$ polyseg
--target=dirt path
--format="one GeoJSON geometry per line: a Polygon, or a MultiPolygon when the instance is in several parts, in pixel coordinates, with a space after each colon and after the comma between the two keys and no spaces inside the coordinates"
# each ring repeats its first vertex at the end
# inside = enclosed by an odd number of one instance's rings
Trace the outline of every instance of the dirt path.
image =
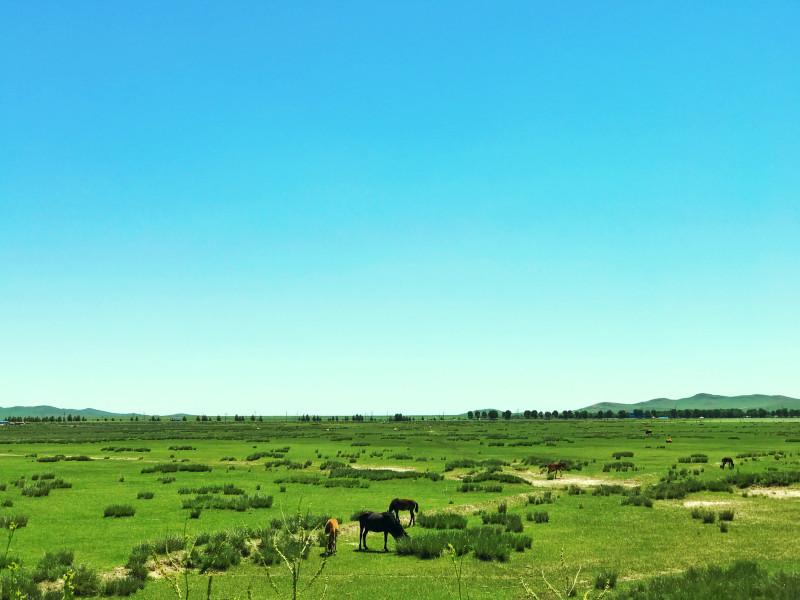
{"type": "Polygon", "coordinates": [[[642,484],[635,480],[621,480],[594,478],[588,477],[568,475],[552,479],[548,479],[540,473],[532,471],[510,472],[511,473],[517,475],[525,480],[533,486],[542,487],[562,487],[570,485],[576,485],[594,487],[601,485],[620,485],[626,487],[636,487],[642,484]]]}

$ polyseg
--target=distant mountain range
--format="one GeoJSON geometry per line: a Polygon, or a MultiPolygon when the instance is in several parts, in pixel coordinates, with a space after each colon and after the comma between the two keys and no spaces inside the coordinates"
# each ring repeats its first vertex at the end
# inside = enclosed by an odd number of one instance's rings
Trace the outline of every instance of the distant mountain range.
{"type": "Polygon", "coordinates": [[[54,417],[70,415],[91,418],[115,418],[137,416],[145,416],[137,413],[115,413],[91,408],[79,409],[68,409],[45,405],[38,406],[24,406],[0,407],[0,417],[54,417]]]}
{"type": "Polygon", "coordinates": [[[770,395],[756,394],[733,396],[716,395],[705,393],[700,393],[690,397],[677,399],[658,398],[631,404],[603,402],[588,406],[581,410],[593,412],[610,410],[616,412],[620,410],[632,411],[636,409],[647,410],[668,411],[674,409],[680,410],[693,409],[740,409],[744,410],[751,409],[777,410],[782,408],[793,409],[800,409],[800,399],[779,395],[770,395]]]}

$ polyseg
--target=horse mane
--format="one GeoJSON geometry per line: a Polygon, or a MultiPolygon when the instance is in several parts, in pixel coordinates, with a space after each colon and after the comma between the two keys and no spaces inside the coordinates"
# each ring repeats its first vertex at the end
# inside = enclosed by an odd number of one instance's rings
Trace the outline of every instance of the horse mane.
{"type": "Polygon", "coordinates": [[[352,516],[352,520],[354,521],[358,521],[363,517],[368,515],[372,513],[372,511],[363,511],[356,513],[352,516]]]}

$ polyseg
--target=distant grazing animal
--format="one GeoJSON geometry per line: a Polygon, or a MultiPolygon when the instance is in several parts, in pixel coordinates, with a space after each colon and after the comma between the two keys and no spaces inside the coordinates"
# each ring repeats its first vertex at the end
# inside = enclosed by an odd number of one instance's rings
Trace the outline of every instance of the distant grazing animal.
{"type": "Polygon", "coordinates": [[[732,458],[730,457],[723,457],[721,462],[720,469],[724,469],[726,465],[731,469],[735,468],[734,467],[734,462],[732,458]]]}
{"type": "Polygon", "coordinates": [[[326,554],[331,555],[336,553],[336,545],[340,527],[337,519],[331,517],[325,524],[325,532],[327,539],[326,554]]]}
{"type": "Polygon", "coordinates": [[[393,512],[399,521],[399,511],[403,511],[408,510],[410,514],[410,520],[409,527],[413,526],[415,522],[415,513],[419,513],[419,507],[417,502],[411,499],[402,499],[396,498],[391,501],[388,510],[389,512],[393,512]]]}
{"type": "Polygon", "coordinates": [[[542,467],[541,472],[547,471],[548,474],[555,473],[556,478],[560,472],[562,472],[567,469],[567,464],[562,461],[550,463],[542,467]]]}
{"type": "Polygon", "coordinates": [[[384,533],[384,551],[388,551],[387,544],[388,535],[391,534],[396,540],[400,538],[408,537],[399,520],[392,512],[377,512],[365,511],[356,515],[354,520],[359,520],[359,550],[361,550],[363,541],[363,549],[367,551],[366,539],[367,533],[371,531],[384,533]]]}
{"type": "Polygon", "coordinates": [[[666,439],[666,443],[672,443],[673,441],[671,437],[672,436],[668,436],[666,439]]]}
{"type": "Polygon", "coordinates": [[[652,429],[646,429],[645,431],[645,435],[650,436],[651,436],[653,432],[652,429]]]}

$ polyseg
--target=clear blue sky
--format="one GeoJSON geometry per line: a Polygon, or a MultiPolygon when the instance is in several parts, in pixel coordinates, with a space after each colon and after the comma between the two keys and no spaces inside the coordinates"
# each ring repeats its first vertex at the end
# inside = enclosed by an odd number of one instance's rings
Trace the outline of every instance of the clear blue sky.
{"type": "Polygon", "coordinates": [[[550,409],[707,392],[800,394],[800,7],[797,2],[503,2],[341,2],[4,2],[0,6],[0,405],[37,404],[158,412],[255,413],[460,412],[479,407],[550,409]]]}

